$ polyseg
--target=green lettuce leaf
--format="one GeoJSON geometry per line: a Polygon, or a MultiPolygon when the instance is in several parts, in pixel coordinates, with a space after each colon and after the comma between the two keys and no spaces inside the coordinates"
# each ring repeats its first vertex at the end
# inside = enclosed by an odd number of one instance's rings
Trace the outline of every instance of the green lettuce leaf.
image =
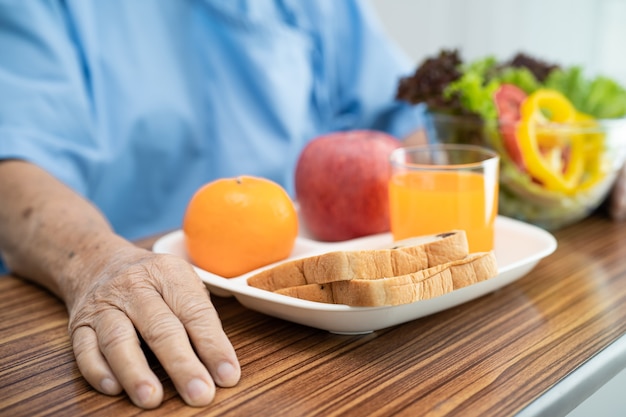
{"type": "Polygon", "coordinates": [[[462,104],[466,109],[479,115],[486,121],[496,120],[498,116],[497,110],[494,100],[494,94],[502,84],[514,84],[529,94],[540,88],[541,84],[527,68],[504,66],[500,65],[494,56],[488,56],[471,62],[462,66],[462,76],[448,85],[444,92],[447,97],[457,93],[462,104]]]}
{"type": "Polygon", "coordinates": [[[496,75],[501,84],[512,84],[520,88],[528,94],[532,93],[541,87],[541,84],[529,69],[522,67],[505,67],[496,75]]]}
{"type": "Polygon", "coordinates": [[[577,110],[599,119],[605,119],[618,118],[626,116],[626,90],[615,81],[605,76],[598,76],[592,79],[586,78],[581,67],[575,66],[573,67],[556,70],[551,73],[546,80],[545,87],[555,89],[564,94],[572,103],[577,110]]]}
{"type": "Polygon", "coordinates": [[[449,84],[444,90],[444,94],[447,98],[457,95],[464,108],[481,116],[485,121],[497,120],[497,110],[492,96],[501,84],[512,84],[530,94],[540,88],[545,88],[558,90],[566,96],[578,110],[599,119],[621,118],[626,116],[626,89],[612,79],[602,76],[587,78],[580,66],[575,66],[553,70],[542,85],[528,68],[503,65],[493,56],[488,56],[461,65],[461,77],[449,84]]]}
{"type": "Polygon", "coordinates": [[[500,85],[498,81],[489,79],[488,74],[493,71],[498,62],[493,56],[489,56],[479,60],[477,60],[463,66],[462,71],[462,76],[448,85],[444,91],[447,98],[457,93],[462,104],[466,109],[479,115],[485,120],[493,120],[497,119],[497,111],[493,99],[493,95],[500,85]]]}

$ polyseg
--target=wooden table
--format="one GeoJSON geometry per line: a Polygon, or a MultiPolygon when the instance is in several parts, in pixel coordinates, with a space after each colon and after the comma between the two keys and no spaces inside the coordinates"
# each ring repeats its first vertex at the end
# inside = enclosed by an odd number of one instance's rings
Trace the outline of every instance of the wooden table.
{"type": "MultiPolygon", "coordinates": [[[[148,415],[190,415],[291,416],[317,415],[500,416],[525,413],[550,395],[551,415],[565,414],[585,397],[556,393],[551,388],[598,358],[626,334],[626,223],[618,224],[598,215],[555,233],[560,247],[525,277],[496,292],[441,313],[362,336],[342,336],[287,322],[245,309],[232,298],[213,298],[242,364],[242,380],[235,388],[219,389],[213,405],[203,409],[184,406],[161,367],[152,359],[155,368],[165,385],[166,399],[161,408],[144,413],[148,415]]],[[[92,390],[80,376],[69,344],[65,306],[43,289],[11,276],[0,277],[0,416],[66,415],[71,416],[124,416],[142,413],[125,396],[107,397],[92,390]]],[[[622,363],[604,363],[604,369],[615,369],[608,374],[591,371],[592,378],[576,382],[577,391],[588,394],[626,366],[622,363]]]]}

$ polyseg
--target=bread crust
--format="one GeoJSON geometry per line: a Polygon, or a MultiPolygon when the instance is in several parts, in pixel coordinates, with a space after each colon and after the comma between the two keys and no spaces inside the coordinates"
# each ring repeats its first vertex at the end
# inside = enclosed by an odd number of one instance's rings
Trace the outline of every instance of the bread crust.
{"type": "Polygon", "coordinates": [[[385,248],[354,251],[336,251],[286,262],[260,272],[247,279],[248,285],[270,291],[312,284],[322,284],[341,281],[362,280],[373,280],[412,273],[456,260],[465,258],[469,253],[466,233],[462,230],[453,230],[449,232],[417,237],[395,242],[385,248]]]}
{"type": "Polygon", "coordinates": [[[328,303],[367,307],[405,304],[441,296],[454,290],[468,286],[493,277],[498,274],[497,262],[493,251],[470,254],[462,259],[448,262],[429,268],[402,275],[372,280],[357,279],[319,284],[309,284],[275,290],[276,293],[307,300],[328,303]]]}

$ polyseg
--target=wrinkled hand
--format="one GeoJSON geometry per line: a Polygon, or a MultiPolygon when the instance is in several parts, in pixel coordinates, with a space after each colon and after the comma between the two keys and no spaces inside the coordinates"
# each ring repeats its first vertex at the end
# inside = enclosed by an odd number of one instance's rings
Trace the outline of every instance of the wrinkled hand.
{"type": "Polygon", "coordinates": [[[225,387],[236,385],[240,377],[240,367],[234,350],[226,336],[204,285],[188,263],[174,256],[155,254],[138,248],[126,251],[98,269],[95,277],[85,278],[88,282],[80,286],[69,309],[70,315],[69,329],[78,366],[85,379],[96,389],[105,394],[115,395],[124,390],[136,405],[143,408],[156,408],[163,400],[163,389],[156,375],[152,372],[141,348],[138,333],[156,356],[186,403],[193,406],[203,406],[211,402],[215,394],[215,384],[225,387]]]}

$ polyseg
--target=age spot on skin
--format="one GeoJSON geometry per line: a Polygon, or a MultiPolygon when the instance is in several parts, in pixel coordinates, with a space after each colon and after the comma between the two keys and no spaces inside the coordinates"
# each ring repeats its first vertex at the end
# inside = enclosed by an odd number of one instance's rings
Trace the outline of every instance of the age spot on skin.
{"type": "Polygon", "coordinates": [[[31,215],[33,211],[33,209],[32,207],[28,207],[24,209],[21,214],[23,219],[28,219],[31,215]]]}

